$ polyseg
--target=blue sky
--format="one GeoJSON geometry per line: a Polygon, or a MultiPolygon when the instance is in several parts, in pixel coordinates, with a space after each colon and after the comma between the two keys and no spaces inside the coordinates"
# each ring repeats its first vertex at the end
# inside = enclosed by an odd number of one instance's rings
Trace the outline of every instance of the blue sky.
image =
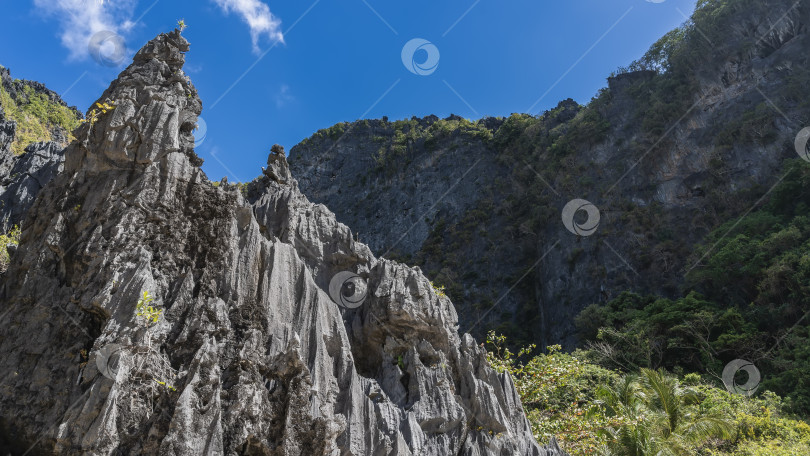
{"type": "Polygon", "coordinates": [[[453,113],[472,119],[521,112],[539,113],[570,97],[584,104],[602,87],[611,71],[641,56],[658,37],[685,21],[695,6],[695,0],[566,0],[562,1],[514,0],[509,1],[477,0],[391,2],[380,0],[272,0],[0,0],[4,16],[0,30],[0,62],[17,78],[37,80],[63,95],[66,101],[84,111],[129,62],[132,54],[156,34],[172,29],[181,17],[189,25],[184,34],[192,44],[185,68],[201,94],[206,132],[196,152],[205,160],[204,169],[211,179],[249,180],[258,175],[271,145],[278,142],[288,149],[316,131],[342,121],[388,116],[391,120],[433,114],[443,117],[453,113]],[[105,41],[100,52],[109,59],[100,65],[89,53],[89,38],[106,29],[120,37],[105,41]],[[402,55],[403,47],[416,38],[414,58],[405,60],[418,75],[406,68],[402,55]],[[119,65],[114,65],[116,43],[125,43],[127,55],[119,65]],[[438,50],[438,66],[421,70],[418,66],[438,50]]]}

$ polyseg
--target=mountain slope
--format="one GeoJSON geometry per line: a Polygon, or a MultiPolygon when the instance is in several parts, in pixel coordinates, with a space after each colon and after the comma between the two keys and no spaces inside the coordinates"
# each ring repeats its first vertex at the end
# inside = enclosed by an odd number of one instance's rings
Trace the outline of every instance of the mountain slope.
{"type": "Polygon", "coordinates": [[[189,44],[176,30],[149,42],[97,101],[104,108],[74,132],[77,139],[65,150],[64,170],[44,187],[25,216],[21,241],[0,281],[0,342],[3,394],[0,398],[0,452],[52,454],[242,454],[283,455],[315,454],[538,455],[545,452],[535,443],[511,379],[490,369],[484,351],[470,335],[458,335],[456,311],[448,298],[436,292],[419,270],[373,255],[324,206],[310,203],[299,191],[282,155],[271,154],[263,176],[248,187],[247,200],[236,186],[211,184],[200,169],[191,136],[202,104],[182,67],[189,44]],[[352,287],[329,293],[333,278],[345,270],[355,275],[352,287]],[[339,307],[332,299],[353,298],[367,286],[365,301],[355,308],[339,307]]]}
{"type": "Polygon", "coordinates": [[[571,349],[580,341],[573,320],[588,305],[608,302],[628,290],[674,297],[682,293],[686,272],[703,266],[694,246],[712,230],[750,210],[781,177],[784,158],[795,157],[794,138],[810,119],[810,106],[804,97],[810,78],[810,63],[804,50],[809,46],[810,5],[806,1],[701,0],[690,22],[661,38],[640,61],[608,79],[608,85],[586,107],[567,100],[540,116],[520,115],[472,122],[457,118],[366,121],[342,124],[320,132],[290,151],[291,166],[309,198],[327,205],[377,253],[392,252],[421,267],[437,285],[445,286],[459,311],[461,328],[479,336],[493,327],[519,343],[562,344],[571,349]],[[592,236],[579,236],[568,231],[560,221],[564,206],[575,198],[589,201],[599,210],[600,224],[592,236]]]}

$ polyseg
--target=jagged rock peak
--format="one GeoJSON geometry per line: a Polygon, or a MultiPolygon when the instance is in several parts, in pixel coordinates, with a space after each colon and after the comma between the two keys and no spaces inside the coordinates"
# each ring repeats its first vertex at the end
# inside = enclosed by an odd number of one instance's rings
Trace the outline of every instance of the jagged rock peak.
{"type": "Polygon", "coordinates": [[[101,172],[111,168],[126,169],[158,162],[171,152],[183,152],[195,166],[200,166],[202,162],[193,151],[194,141],[193,133],[202,105],[196,89],[182,70],[190,43],[175,29],[171,33],[158,35],[137,52],[131,65],[124,70],[87,112],[87,122],[76,131],[78,142],[75,147],[77,153],[67,153],[66,171],[101,172]]]}
{"type": "Polygon", "coordinates": [[[279,145],[274,145],[268,157],[267,164],[267,168],[263,168],[263,175],[280,184],[288,184],[297,185],[291,174],[288,163],[285,156],[283,147],[279,145]]]}
{"type": "Polygon", "coordinates": [[[187,42],[176,31],[150,41],[98,101],[114,105],[78,130],[78,138],[66,151],[66,168],[42,190],[27,215],[20,244],[0,282],[0,370],[0,453],[197,455],[201,454],[290,455],[541,455],[511,379],[488,366],[484,349],[469,335],[458,335],[458,317],[450,299],[436,291],[419,269],[374,256],[325,206],[314,204],[301,194],[279,149],[271,153],[264,175],[249,185],[247,201],[233,186],[214,186],[194,163],[190,127],[201,110],[200,100],[181,68],[187,42]],[[352,289],[364,294],[356,307],[341,306],[344,281],[333,294],[335,277],[350,277],[352,289]],[[137,305],[148,297],[151,311],[137,305]],[[143,312],[157,312],[155,319],[144,319],[143,312]]]}
{"type": "Polygon", "coordinates": [[[134,65],[142,65],[155,59],[167,64],[172,72],[181,70],[185,62],[185,53],[189,51],[190,47],[189,43],[181,34],[180,29],[176,29],[168,34],[161,34],[142,47],[134,57],[134,65]]]}

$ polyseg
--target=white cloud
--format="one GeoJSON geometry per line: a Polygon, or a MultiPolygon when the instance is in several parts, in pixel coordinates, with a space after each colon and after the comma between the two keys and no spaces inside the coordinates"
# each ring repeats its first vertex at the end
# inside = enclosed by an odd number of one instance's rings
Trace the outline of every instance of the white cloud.
{"type": "Polygon", "coordinates": [[[295,100],[294,96],[290,93],[290,89],[288,85],[284,84],[280,87],[278,92],[275,96],[275,100],[276,106],[280,109],[290,102],[295,100]]]}
{"type": "Polygon", "coordinates": [[[190,74],[195,74],[200,73],[203,69],[203,65],[199,64],[200,65],[189,64],[188,62],[184,65],[183,69],[185,73],[190,74]]]}
{"type": "Polygon", "coordinates": [[[88,46],[91,37],[96,33],[102,31],[108,31],[118,34],[128,32],[134,25],[130,18],[137,0],[34,0],[35,8],[43,15],[54,17],[60,24],[61,42],[69,50],[71,59],[83,59],[89,55],[88,46]]]}
{"type": "Polygon", "coordinates": [[[259,0],[213,0],[225,13],[236,12],[249,27],[252,40],[253,50],[256,54],[260,52],[259,44],[259,40],[263,34],[272,41],[284,42],[284,38],[281,29],[281,21],[271,13],[268,5],[259,0]]]}

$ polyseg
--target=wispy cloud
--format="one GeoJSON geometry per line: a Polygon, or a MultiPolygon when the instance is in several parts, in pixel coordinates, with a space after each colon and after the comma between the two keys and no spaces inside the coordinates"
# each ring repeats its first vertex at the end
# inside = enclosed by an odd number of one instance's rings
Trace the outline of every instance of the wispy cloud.
{"type": "Polygon", "coordinates": [[[41,15],[55,18],[59,23],[61,43],[69,50],[71,59],[83,59],[89,55],[88,45],[92,36],[98,32],[107,31],[118,34],[123,34],[130,30],[134,24],[130,19],[137,0],[117,0],[113,1],[91,0],[34,0],[35,7],[41,15]]]}
{"type": "Polygon", "coordinates": [[[276,105],[279,109],[283,107],[290,102],[294,101],[294,96],[290,93],[290,89],[288,85],[283,84],[280,88],[275,97],[275,101],[276,105]]]}
{"type": "Polygon", "coordinates": [[[195,74],[199,73],[203,70],[203,66],[200,64],[197,65],[193,64],[186,63],[183,69],[185,73],[191,74],[195,74]]]}
{"type": "Polygon", "coordinates": [[[259,40],[263,35],[272,41],[284,42],[284,38],[281,29],[281,21],[271,13],[268,5],[259,0],[213,0],[225,13],[236,12],[249,27],[252,40],[253,50],[256,53],[260,53],[259,40]]]}

